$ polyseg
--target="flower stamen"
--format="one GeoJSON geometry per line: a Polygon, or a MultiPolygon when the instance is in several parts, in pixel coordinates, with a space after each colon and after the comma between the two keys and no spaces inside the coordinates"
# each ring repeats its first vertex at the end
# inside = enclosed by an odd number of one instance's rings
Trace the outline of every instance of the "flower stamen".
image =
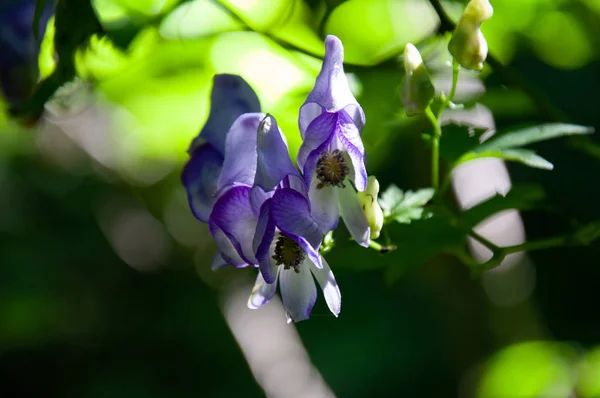
{"type": "Polygon", "coordinates": [[[343,182],[345,178],[349,173],[349,168],[346,162],[343,151],[336,149],[331,152],[325,151],[320,154],[316,167],[316,178],[320,181],[315,188],[320,189],[327,185],[344,188],[345,186],[343,182]]]}
{"type": "Polygon", "coordinates": [[[275,249],[272,257],[276,262],[276,266],[283,265],[285,270],[292,269],[297,273],[300,273],[300,266],[306,256],[304,252],[297,242],[282,234],[280,234],[277,240],[275,249]]]}

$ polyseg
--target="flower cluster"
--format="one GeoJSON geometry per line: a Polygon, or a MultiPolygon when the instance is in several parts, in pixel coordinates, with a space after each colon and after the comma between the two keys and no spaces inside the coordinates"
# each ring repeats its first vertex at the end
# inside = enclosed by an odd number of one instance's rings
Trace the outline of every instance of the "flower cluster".
{"type": "Polygon", "coordinates": [[[297,155],[298,170],[290,158],[285,137],[272,114],[261,114],[258,99],[247,83],[237,75],[215,75],[211,99],[211,113],[205,126],[190,148],[190,158],[182,173],[182,181],[187,190],[191,211],[201,221],[207,223],[220,251],[212,265],[214,269],[227,265],[238,267],[254,266],[260,270],[248,302],[250,308],[259,308],[275,296],[277,285],[290,322],[308,319],[317,295],[314,279],[319,283],[331,313],[338,316],[341,306],[341,295],[332,271],[319,251],[325,235],[336,228],[341,215],[348,230],[356,242],[365,247],[369,245],[372,225],[380,229],[381,225],[366,217],[364,199],[357,194],[367,189],[368,180],[365,165],[365,151],[360,135],[365,123],[364,112],[351,92],[343,68],[343,47],[339,38],[329,35],[325,40],[325,57],[314,87],[299,111],[299,128],[303,142],[297,155]]]}

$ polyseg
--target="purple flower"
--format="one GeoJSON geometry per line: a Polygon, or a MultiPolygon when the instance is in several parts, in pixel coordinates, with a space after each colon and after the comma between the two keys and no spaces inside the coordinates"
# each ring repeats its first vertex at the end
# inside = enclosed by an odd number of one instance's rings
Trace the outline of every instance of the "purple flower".
{"type": "Polygon", "coordinates": [[[341,306],[341,295],[333,274],[325,260],[317,253],[323,236],[319,226],[311,216],[309,203],[305,195],[291,188],[278,188],[272,198],[265,201],[261,207],[253,243],[260,270],[253,290],[248,302],[248,307],[253,309],[258,308],[268,302],[274,296],[279,282],[282,300],[288,315],[288,319],[296,322],[308,319],[316,299],[316,290],[313,275],[321,286],[327,303],[332,313],[337,317],[341,306]]]}
{"type": "Polygon", "coordinates": [[[273,190],[277,187],[297,185],[303,186],[301,178],[290,158],[283,134],[272,116],[258,113],[249,113],[241,116],[234,122],[227,136],[225,147],[226,156],[217,184],[217,198],[209,219],[209,228],[218,245],[223,261],[212,265],[230,264],[240,268],[249,264],[258,265],[253,246],[253,240],[256,230],[261,207],[273,194],[273,190]]]}
{"type": "Polygon", "coordinates": [[[260,105],[257,97],[250,87],[240,76],[234,75],[221,74],[214,77],[211,95],[211,110],[207,121],[201,132],[193,141],[189,149],[190,158],[183,170],[181,180],[187,191],[189,204],[192,212],[196,218],[203,222],[208,222],[209,216],[216,200],[215,195],[218,189],[217,181],[220,175],[225,156],[226,137],[233,123],[241,114],[260,111],[260,105]]]}
{"type": "Polygon", "coordinates": [[[324,234],[336,228],[341,214],[347,228],[355,240],[363,246],[368,246],[370,235],[369,225],[355,190],[365,191],[367,183],[367,176],[364,160],[365,152],[360,133],[365,123],[364,112],[351,92],[343,68],[343,45],[337,37],[330,35],[325,40],[326,51],[321,71],[317,78],[313,89],[300,109],[299,125],[303,141],[298,154],[297,161],[303,172],[306,184],[309,188],[309,196],[312,208],[311,213],[324,234]]]}

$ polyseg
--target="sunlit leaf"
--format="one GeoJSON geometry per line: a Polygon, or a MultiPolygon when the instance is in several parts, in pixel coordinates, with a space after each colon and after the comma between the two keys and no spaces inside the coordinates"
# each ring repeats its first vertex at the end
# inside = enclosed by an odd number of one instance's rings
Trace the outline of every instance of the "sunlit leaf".
{"type": "Polygon", "coordinates": [[[241,21],[214,0],[194,0],[182,4],[167,16],[162,22],[160,26],[160,32],[162,36],[168,39],[179,39],[196,38],[222,32],[241,30],[246,26],[241,21]]]}
{"type": "Polygon", "coordinates": [[[560,137],[574,135],[589,134],[593,133],[594,129],[590,127],[570,124],[554,123],[530,127],[502,134],[498,134],[481,145],[479,148],[492,149],[502,149],[519,147],[538,142],[560,137]]]}
{"type": "Polygon", "coordinates": [[[587,398],[597,397],[600,396],[600,347],[597,346],[588,352],[584,357],[580,365],[580,376],[578,382],[577,389],[580,397],[587,398]]]}
{"type": "Polygon", "coordinates": [[[553,165],[533,151],[524,149],[498,149],[496,150],[487,150],[481,151],[479,150],[465,154],[458,162],[458,164],[477,159],[484,158],[498,158],[510,161],[518,162],[526,165],[530,167],[551,170],[553,169],[553,165]]]}
{"type": "Polygon", "coordinates": [[[271,0],[267,2],[260,0],[219,0],[223,5],[237,16],[243,21],[253,30],[261,32],[269,31],[289,16],[298,0],[271,0]]]}
{"type": "Polygon", "coordinates": [[[434,33],[439,23],[438,17],[429,2],[425,1],[409,0],[402,1],[392,0],[354,0],[345,2],[334,9],[326,23],[325,28],[326,33],[333,34],[339,37],[345,43],[345,61],[352,64],[363,65],[373,65],[399,53],[408,42],[417,43],[434,33]]]}
{"type": "Polygon", "coordinates": [[[267,33],[272,35],[276,38],[292,45],[302,50],[321,57],[324,55],[324,47],[323,40],[317,34],[313,26],[315,17],[308,5],[305,1],[296,0],[295,4],[290,13],[284,21],[281,21],[279,27],[267,33]]]}
{"type": "Polygon", "coordinates": [[[485,366],[481,380],[478,387],[477,396],[482,398],[493,397],[547,397],[566,398],[570,396],[573,384],[571,372],[569,368],[574,355],[573,350],[569,346],[551,342],[526,342],[511,346],[499,352],[492,357],[485,366]]]}
{"type": "Polygon", "coordinates": [[[505,133],[498,133],[494,136],[483,143],[474,147],[454,162],[455,166],[468,161],[476,159],[492,157],[521,163],[530,167],[550,170],[554,167],[550,162],[538,155],[533,151],[519,148],[529,144],[561,137],[574,135],[589,134],[593,132],[593,128],[583,126],[568,124],[555,123],[536,126],[522,129],[505,133]]]}
{"type": "Polygon", "coordinates": [[[421,219],[424,211],[423,206],[429,202],[433,196],[435,192],[432,188],[421,189],[417,191],[408,191],[404,192],[394,185],[390,185],[381,195],[379,202],[384,212],[386,218],[395,220],[400,223],[410,223],[411,221],[421,219]]]}
{"type": "Polygon", "coordinates": [[[594,54],[594,45],[581,22],[579,18],[567,12],[557,11],[544,13],[536,18],[532,27],[525,32],[532,38],[533,49],[541,59],[549,64],[559,68],[572,69],[580,68],[589,62],[594,54]]]}

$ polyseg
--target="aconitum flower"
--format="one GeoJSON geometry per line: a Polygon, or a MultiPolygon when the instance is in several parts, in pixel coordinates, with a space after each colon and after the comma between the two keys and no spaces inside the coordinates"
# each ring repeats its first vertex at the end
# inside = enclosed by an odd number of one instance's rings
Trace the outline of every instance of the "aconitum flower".
{"type": "Polygon", "coordinates": [[[215,186],[215,193],[217,197],[208,220],[209,230],[216,242],[223,262],[213,262],[213,268],[227,264],[239,267],[244,267],[250,264],[257,264],[252,248],[252,241],[260,207],[268,197],[264,191],[252,190],[257,164],[256,146],[257,130],[264,115],[260,113],[246,113],[236,119],[227,135],[225,147],[226,154],[219,177],[215,186]]]}
{"type": "Polygon", "coordinates": [[[355,190],[364,191],[367,185],[367,176],[364,160],[365,152],[360,133],[365,123],[364,112],[351,92],[343,68],[343,45],[337,37],[330,35],[325,40],[326,50],[322,68],[313,88],[300,110],[299,123],[303,143],[299,151],[297,161],[302,170],[308,187],[312,215],[320,227],[323,234],[336,228],[341,214],[345,224],[352,236],[360,245],[367,246],[370,238],[369,225],[355,190]]]}
{"type": "Polygon", "coordinates": [[[217,200],[209,219],[209,228],[218,245],[222,257],[225,263],[239,267],[258,264],[252,244],[261,207],[265,201],[271,197],[276,187],[304,185],[292,181],[302,181],[289,156],[287,146],[283,134],[272,116],[258,113],[251,113],[240,116],[233,124],[227,136],[225,151],[226,155],[222,170],[217,183],[217,200]]]}
{"type": "Polygon", "coordinates": [[[183,170],[181,178],[183,184],[186,188],[190,207],[194,216],[203,222],[208,222],[209,216],[216,200],[215,195],[218,188],[217,182],[224,162],[226,136],[236,118],[244,113],[260,111],[260,104],[256,95],[247,83],[239,76],[235,75],[219,74],[214,77],[211,95],[211,110],[207,121],[200,133],[193,141],[188,151],[190,158],[183,170]]]}
{"type": "Polygon", "coordinates": [[[317,294],[313,276],[317,279],[329,308],[336,317],[339,313],[341,306],[341,295],[333,274],[325,260],[318,252],[323,236],[318,225],[311,216],[309,202],[303,194],[291,188],[278,188],[273,196],[262,205],[253,243],[260,269],[254,288],[248,302],[248,307],[253,309],[258,308],[268,302],[274,295],[279,283],[282,302],[287,312],[288,320],[297,322],[308,319],[315,303],[317,294]]]}

